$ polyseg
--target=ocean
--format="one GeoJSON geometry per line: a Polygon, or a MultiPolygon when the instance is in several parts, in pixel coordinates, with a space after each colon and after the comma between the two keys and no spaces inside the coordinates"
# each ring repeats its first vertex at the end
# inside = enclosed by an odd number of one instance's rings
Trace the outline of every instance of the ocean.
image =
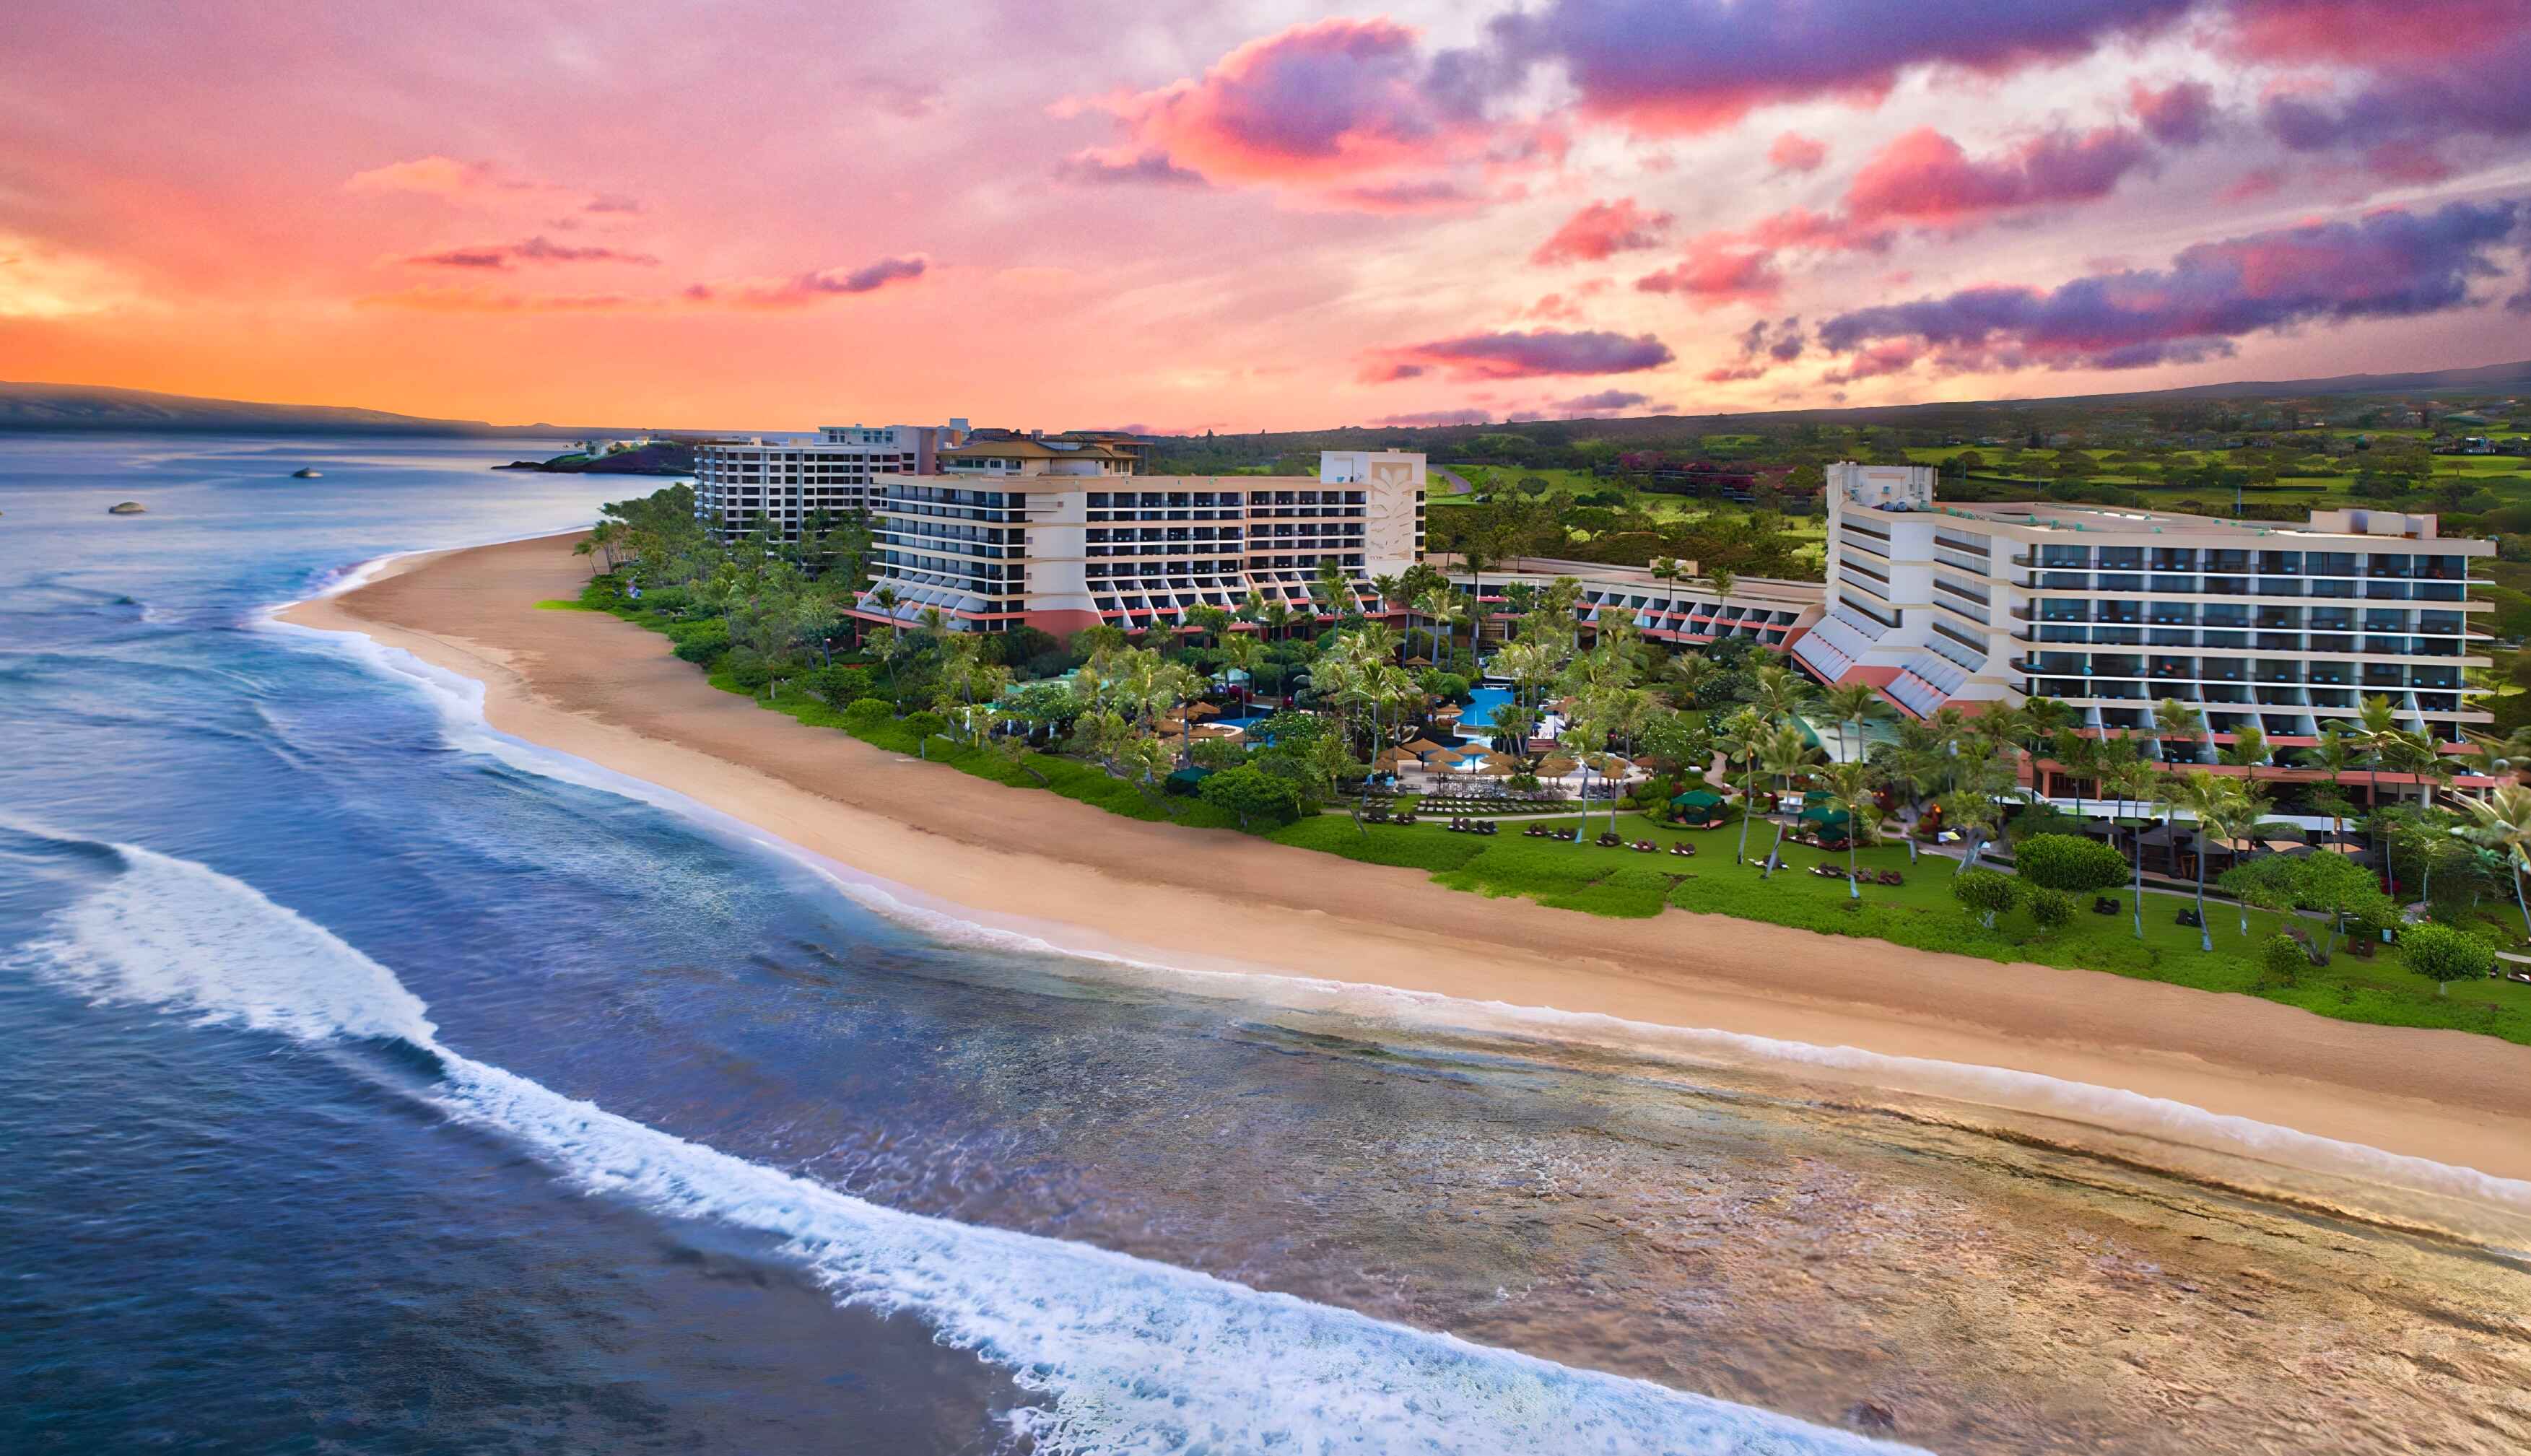
{"type": "Polygon", "coordinates": [[[385,554],[557,532],[655,480],[500,473],[518,442],[341,438],[19,436],[0,450],[0,1449],[13,1451],[1535,1452],[2522,1451],[2531,1440],[2531,1223],[2478,1200],[2486,1183],[2341,1150],[2315,1172],[2286,1138],[2261,1156],[2185,1154],[2141,1121],[2119,1133],[1891,1088],[1710,1038],[1640,1038],[1420,998],[1320,993],[1077,958],[927,915],[705,814],[488,731],[463,685],[353,641],[272,625],[267,613],[385,554]]]}

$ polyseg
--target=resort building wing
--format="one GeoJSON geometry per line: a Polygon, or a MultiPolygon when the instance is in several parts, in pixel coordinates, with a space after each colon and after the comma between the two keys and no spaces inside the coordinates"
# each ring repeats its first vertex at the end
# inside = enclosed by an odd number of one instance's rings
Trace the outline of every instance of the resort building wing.
{"type": "Polygon", "coordinates": [[[2491,604],[2469,599],[2470,559],[2494,554],[2492,541],[2440,536],[2436,516],[2358,508],[2314,511],[2306,524],[2237,521],[2148,510],[2055,503],[1949,504],[1938,501],[1932,468],[1843,465],[1829,467],[1826,615],[1792,646],[1795,657],[1824,682],[1869,681],[1913,715],[2044,696],[2068,702],[2091,731],[2156,733],[2155,703],[2172,699],[2203,713],[2208,743],[2164,745],[2175,758],[2205,758],[2249,728],[2277,747],[2308,746],[2327,722],[2356,718],[2366,698],[2387,697],[2402,726],[2449,746],[2492,715],[2472,705],[2467,670],[2489,664],[2469,621],[2491,604]]]}
{"type": "Polygon", "coordinates": [[[1324,613],[1311,592],[1323,563],[1334,562],[1365,605],[1374,604],[1372,578],[1401,572],[1423,554],[1426,480],[1424,456],[1397,452],[1324,452],[1318,478],[1279,476],[1157,476],[1141,474],[1142,454],[1118,439],[1092,432],[1057,436],[981,431],[937,452],[935,468],[875,476],[870,507],[877,539],[872,582],[854,614],[869,620],[906,622],[935,608],[956,631],[997,632],[1019,623],[1062,636],[1100,623],[1135,629],[1176,624],[1197,605],[1236,609],[1252,595],[1306,615],[1324,613]]]}

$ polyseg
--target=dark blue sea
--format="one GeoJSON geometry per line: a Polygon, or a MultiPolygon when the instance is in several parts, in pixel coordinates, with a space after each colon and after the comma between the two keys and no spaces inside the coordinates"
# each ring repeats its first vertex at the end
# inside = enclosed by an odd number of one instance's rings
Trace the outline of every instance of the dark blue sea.
{"type": "Polygon", "coordinates": [[[811,864],[485,730],[453,686],[353,642],[272,625],[267,612],[388,553],[554,532],[657,480],[489,472],[533,445],[444,440],[0,436],[0,1452],[1835,1452],[1889,1442],[1954,1451],[2531,1450],[2531,1282],[2501,1219],[2398,1218],[2001,1125],[1768,1072],[1587,1046],[1447,1010],[1374,1016],[1222,993],[881,914],[811,864]]]}

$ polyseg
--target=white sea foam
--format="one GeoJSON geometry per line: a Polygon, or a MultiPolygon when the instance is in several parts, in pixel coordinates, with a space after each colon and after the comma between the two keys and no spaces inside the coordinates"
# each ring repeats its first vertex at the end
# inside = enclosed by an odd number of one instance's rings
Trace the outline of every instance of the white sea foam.
{"type": "Polygon", "coordinates": [[[1208,965],[1092,939],[1080,928],[995,916],[941,901],[812,852],[676,791],[492,729],[484,715],[484,685],[359,634],[273,625],[348,653],[376,673],[419,686],[438,708],[451,746],[486,753],[515,768],[652,805],[732,842],[744,843],[811,869],[859,905],[946,942],[1067,958],[1203,995],[1424,1029],[1443,1029],[1607,1046],[1696,1064],[1777,1070],[1832,1078],[1839,1083],[2018,1112],[2217,1154],[2531,1214],[2531,1182],[2308,1133],[2165,1098],[2015,1069],[1874,1052],[1710,1029],[1675,1027],[1600,1014],[1467,998],[1318,977],[1223,959],[1208,965]]]}
{"type": "Polygon", "coordinates": [[[1046,1451],[1280,1450],[1360,1452],[1768,1453],[1891,1452],[1910,1449],[1652,1384],[1480,1346],[1106,1251],[893,1210],[628,1120],[440,1045],[424,1006],[383,965],[249,886],[200,865],[118,844],[126,870],[57,916],[50,934],[12,960],[95,1001],[143,1003],[306,1040],[395,1038],[434,1053],[444,1072],[426,1095],[452,1117],[522,1143],[570,1184],[673,1217],[718,1222],[770,1235],[845,1302],[920,1317],[940,1340],[1002,1367],[1039,1404],[1013,1418],[1046,1451]]]}

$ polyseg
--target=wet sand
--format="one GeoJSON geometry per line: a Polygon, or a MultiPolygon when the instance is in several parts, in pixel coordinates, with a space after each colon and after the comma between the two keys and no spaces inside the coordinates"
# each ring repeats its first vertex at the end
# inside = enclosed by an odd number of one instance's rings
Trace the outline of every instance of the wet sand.
{"type": "Polygon", "coordinates": [[[1065,946],[1206,968],[1242,968],[1989,1067],[2111,1088],[2505,1177],[2531,1179],[2531,1049],[2469,1034],[2342,1023],[2268,1002],[2095,973],[1958,957],[1672,909],[1652,920],[1614,920],[1446,890],[1413,869],[1368,866],[1231,833],[1124,819],[1052,795],[1010,789],[813,728],[712,688],[657,635],[601,614],[535,609],[537,599],[575,596],[589,569],[564,536],[398,559],[358,590],[290,607],[281,620],[315,629],[358,632],[485,685],[485,713],[494,729],[676,791],[802,848],[990,921],[1060,925],[1065,946]]]}

